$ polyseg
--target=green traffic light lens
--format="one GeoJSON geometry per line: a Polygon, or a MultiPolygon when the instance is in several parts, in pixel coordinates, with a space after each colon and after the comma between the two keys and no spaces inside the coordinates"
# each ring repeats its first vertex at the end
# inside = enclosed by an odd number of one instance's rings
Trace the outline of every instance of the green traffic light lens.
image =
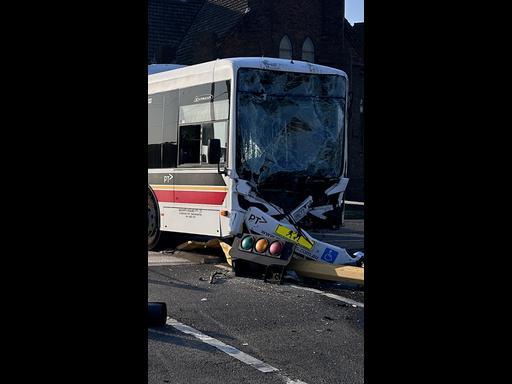
{"type": "Polygon", "coordinates": [[[252,237],[253,236],[247,236],[242,239],[241,244],[242,249],[247,250],[251,250],[253,246],[254,241],[252,237]]]}

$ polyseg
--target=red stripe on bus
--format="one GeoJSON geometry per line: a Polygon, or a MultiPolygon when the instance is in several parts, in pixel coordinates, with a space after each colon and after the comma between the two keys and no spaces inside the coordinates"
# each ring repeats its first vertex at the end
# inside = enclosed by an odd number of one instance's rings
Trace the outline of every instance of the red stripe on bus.
{"type": "Polygon", "coordinates": [[[227,193],[225,192],[214,192],[192,191],[173,191],[155,190],[156,197],[159,202],[173,202],[180,203],[201,204],[218,205],[222,205],[223,202],[227,193]]]}
{"type": "Polygon", "coordinates": [[[154,192],[158,201],[161,202],[174,202],[174,191],[170,190],[154,190],[154,192]]]}

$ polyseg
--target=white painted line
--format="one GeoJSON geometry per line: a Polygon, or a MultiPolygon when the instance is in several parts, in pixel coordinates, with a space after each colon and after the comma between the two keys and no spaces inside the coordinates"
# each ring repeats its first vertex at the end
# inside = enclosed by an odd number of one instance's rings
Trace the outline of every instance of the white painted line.
{"type": "MultiPolygon", "coordinates": [[[[279,371],[278,369],[267,364],[235,348],[205,334],[172,318],[168,317],[166,324],[171,326],[184,333],[189,334],[202,341],[243,362],[244,363],[253,367],[264,373],[270,373],[279,371]]],[[[287,384],[308,384],[300,380],[294,380],[286,376],[282,373],[277,373],[278,377],[282,379],[287,384]]]]}
{"type": "Polygon", "coordinates": [[[357,307],[364,308],[364,303],[361,303],[335,294],[324,292],[323,291],[312,288],[302,287],[293,285],[289,285],[294,288],[295,288],[309,291],[323,295],[352,305],[357,307]]]}
{"type": "Polygon", "coordinates": [[[193,263],[186,259],[170,255],[150,254],[148,252],[148,266],[157,266],[180,265],[192,265],[193,263]]]}
{"type": "Polygon", "coordinates": [[[293,380],[283,375],[279,375],[285,382],[285,384],[308,384],[300,380],[293,380]]]}
{"type": "MultiPolygon", "coordinates": [[[[311,232],[311,235],[318,236],[316,237],[324,236],[343,237],[355,237],[359,238],[364,239],[364,234],[346,233],[336,233],[324,232],[326,233],[318,232],[311,232]]],[[[346,239],[349,240],[351,239],[346,239]]],[[[356,240],[358,239],[353,239],[356,240]]]]}
{"type": "Polygon", "coordinates": [[[345,200],[345,204],[352,205],[357,205],[364,206],[364,202],[349,201],[345,200]]]}
{"type": "Polygon", "coordinates": [[[191,327],[181,323],[174,319],[168,317],[167,324],[175,328],[184,333],[189,334],[202,341],[241,361],[246,364],[251,366],[265,373],[278,371],[278,369],[267,364],[239,350],[216,339],[206,335],[191,327]]]}

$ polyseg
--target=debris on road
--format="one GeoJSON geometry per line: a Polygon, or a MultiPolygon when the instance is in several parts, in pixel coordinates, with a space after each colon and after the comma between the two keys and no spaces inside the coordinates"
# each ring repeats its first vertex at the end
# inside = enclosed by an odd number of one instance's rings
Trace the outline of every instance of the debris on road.
{"type": "Polygon", "coordinates": [[[230,245],[226,243],[221,241],[220,244],[221,247],[225,255],[227,263],[232,267],[232,259],[229,253],[231,246],[230,245]]]}
{"type": "Polygon", "coordinates": [[[286,280],[291,280],[297,283],[301,283],[302,280],[301,280],[299,276],[294,270],[288,270],[290,269],[286,270],[285,275],[282,277],[286,280]]]}
{"type": "Polygon", "coordinates": [[[214,271],[210,277],[209,284],[214,284],[220,279],[227,279],[227,274],[219,271],[214,271]]]}
{"type": "Polygon", "coordinates": [[[185,251],[190,251],[199,249],[214,248],[219,248],[220,246],[220,240],[218,239],[211,239],[206,242],[194,241],[187,241],[181,244],[176,247],[176,250],[185,251]]]}
{"type": "Polygon", "coordinates": [[[201,301],[207,301],[207,298],[202,298],[201,301]]]}

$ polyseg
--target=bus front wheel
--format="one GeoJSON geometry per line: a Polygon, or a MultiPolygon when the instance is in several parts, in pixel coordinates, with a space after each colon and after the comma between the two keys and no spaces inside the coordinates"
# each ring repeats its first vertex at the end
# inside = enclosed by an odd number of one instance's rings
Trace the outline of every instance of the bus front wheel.
{"type": "Polygon", "coordinates": [[[149,189],[148,191],[148,250],[152,250],[155,249],[159,241],[161,234],[159,227],[159,222],[158,207],[155,199],[153,195],[149,189]]]}

